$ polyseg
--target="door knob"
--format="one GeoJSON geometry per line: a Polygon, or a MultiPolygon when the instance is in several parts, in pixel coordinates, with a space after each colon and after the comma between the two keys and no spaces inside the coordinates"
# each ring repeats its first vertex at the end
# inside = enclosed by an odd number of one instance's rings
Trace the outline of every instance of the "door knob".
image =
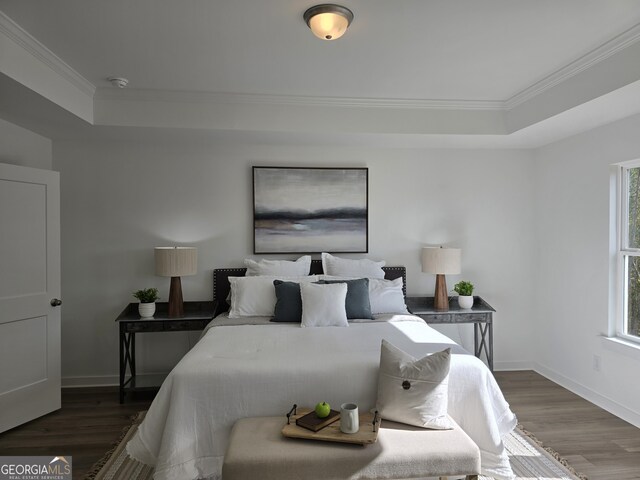
{"type": "Polygon", "coordinates": [[[50,301],[51,306],[56,307],[61,305],[62,303],[63,302],[59,299],[55,298],[50,301]]]}

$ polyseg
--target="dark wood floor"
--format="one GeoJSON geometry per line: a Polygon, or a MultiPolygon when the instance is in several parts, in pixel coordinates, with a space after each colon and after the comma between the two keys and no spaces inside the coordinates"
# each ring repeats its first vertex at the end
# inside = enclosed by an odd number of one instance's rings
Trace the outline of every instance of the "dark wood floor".
{"type": "Polygon", "coordinates": [[[62,409],[32,421],[0,435],[0,455],[28,455],[59,456],[69,455],[73,457],[73,479],[82,479],[91,468],[112,446],[119,438],[124,428],[130,425],[132,416],[139,411],[148,409],[155,394],[146,392],[136,393],[135,397],[128,397],[126,404],[120,405],[117,387],[102,387],[100,388],[75,388],[62,390],[62,409]]]}
{"type": "MultiPolygon", "coordinates": [[[[497,372],[496,377],[506,397],[523,426],[534,434],[548,446],[559,452],[580,472],[586,474],[590,480],[640,480],[640,430],[582,399],[534,372],[497,372]]],[[[120,406],[116,388],[98,388],[66,389],[62,393],[63,409],[40,418],[0,435],[0,455],[73,455],[74,478],[81,479],[119,437],[123,428],[129,425],[131,416],[141,410],[147,409],[153,396],[140,394],[120,406]]]]}

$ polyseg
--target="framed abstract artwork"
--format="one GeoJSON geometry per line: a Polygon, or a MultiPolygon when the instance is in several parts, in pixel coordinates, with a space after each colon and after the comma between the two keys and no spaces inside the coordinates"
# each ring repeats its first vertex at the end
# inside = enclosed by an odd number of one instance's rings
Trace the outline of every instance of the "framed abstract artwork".
{"type": "Polygon", "coordinates": [[[253,167],[254,233],[254,254],[281,253],[317,253],[321,252],[344,253],[368,253],[368,168],[360,168],[253,167]]]}

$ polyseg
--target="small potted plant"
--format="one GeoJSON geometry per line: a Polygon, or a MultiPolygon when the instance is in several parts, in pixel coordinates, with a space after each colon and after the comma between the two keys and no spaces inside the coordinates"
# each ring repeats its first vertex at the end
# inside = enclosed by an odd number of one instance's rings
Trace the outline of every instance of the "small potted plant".
{"type": "Polygon", "coordinates": [[[138,306],[139,313],[142,318],[153,317],[156,309],[155,301],[159,299],[158,293],[159,293],[157,288],[149,288],[140,290],[134,292],[132,295],[140,301],[139,308],[138,306]]]}
{"type": "Polygon", "coordinates": [[[454,287],[455,292],[459,293],[458,299],[458,303],[461,309],[469,309],[473,307],[473,291],[474,287],[472,283],[468,281],[459,281],[454,287]]]}

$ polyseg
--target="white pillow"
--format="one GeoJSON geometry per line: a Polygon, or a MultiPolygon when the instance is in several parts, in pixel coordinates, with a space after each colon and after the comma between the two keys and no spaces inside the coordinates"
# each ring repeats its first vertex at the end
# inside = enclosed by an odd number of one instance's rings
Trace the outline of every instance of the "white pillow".
{"type": "Polygon", "coordinates": [[[230,303],[229,318],[238,318],[248,316],[273,316],[276,302],[275,288],[273,282],[276,279],[295,282],[312,282],[317,281],[317,276],[297,276],[293,277],[279,276],[245,276],[241,277],[229,277],[231,298],[230,303]]]}
{"type": "Polygon", "coordinates": [[[325,284],[301,283],[302,314],[301,327],[317,327],[336,326],[345,327],[349,326],[347,320],[346,307],[347,283],[325,284]]]}
{"type": "Polygon", "coordinates": [[[352,280],[360,278],[364,278],[365,277],[346,276],[342,276],[328,275],[320,274],[322,275],[318,275],[319,280],[335,281],[339,281],[352,280]]]}
{"type": "Polygon", "coordinates": [[[453,425],[447,414],[448,398],[448,381],[450,362],[450,349],[439,352],[417,359],[399,349],[385,340],[382,340],[378,386],[377,409],[383,419],[394,421],[425,428],[438,429],[452,429],[453,425]]]}
{"type": "Polygon", "coordinates": [[[262,259],[258,261],[250,259],[245,259],[244,263],[247,268],[246,276],[273,275],[302,276],[310,275],[311,255],[305,255],[294,261],[282,260],[270,260],[262,259]]]}
{"type": "Polygon", "coordinates": [[[321,256],[322,261],[323,273],[327,275],[344,276],[348,276],[360,278],[377,278],[384,279],[385,273],[381,267],[385,266],[385,261],[376,262],[371,260],[365,259],[354,260],[341,258],[333,256],[327,253],[322,253],[321,256]]]}
{"type": "Polygon", "coordinates": [[[372,315],[381,314],[388,314],[392,313],[399,314],[407,314],[409,313],[404,301],[403,286],[403,280],[401,277],[393,280],[373,279],[369,279],[369,292],[371,311],[372,315]]]}

